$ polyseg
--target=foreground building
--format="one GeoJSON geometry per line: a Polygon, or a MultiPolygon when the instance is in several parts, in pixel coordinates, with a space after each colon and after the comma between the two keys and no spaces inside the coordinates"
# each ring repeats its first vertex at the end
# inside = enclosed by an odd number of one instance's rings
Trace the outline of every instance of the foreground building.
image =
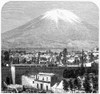
{"type": "Polygon", "coordinates": [[[21,79],[22,81],[22,85],[25,86],[32,87],[36,87],[36,84],[35,86],[34,82],[36,78],[36,74],[30,74],[32,75],[28,74],[26,75],[22,75],[21,79]]]}
{"type": "Polygon", "coordinates": [[[35,82],[37,85],[36,89],[37,87],[37,89],[46,90],[46,91],[51,90],[51,88],[57,81],[57,76],[56,78],[55,74],[51,73],[41,73],[37,74],[37,80],[36,78],[35,82]]]}
{"type": "Polygon", "coordinates": [[[51,88],[56,82],[57,84],[58,79],[56,75],[53,73],[43,73],[41,72],[36,75],[28,76],[22,76],[22,85],[30,86],[40,90],[44,90],[48,91],[49,90],[53,90],[51,88]]]}

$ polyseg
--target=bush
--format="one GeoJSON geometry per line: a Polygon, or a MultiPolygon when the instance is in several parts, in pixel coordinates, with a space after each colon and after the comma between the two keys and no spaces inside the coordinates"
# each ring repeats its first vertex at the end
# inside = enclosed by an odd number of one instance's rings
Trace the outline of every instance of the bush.
{"type": "Polygon", "coordinates": [[[67,90],[68,92],[69,82],[64,79],[63,82],[63,88],[66,92],[67,90]]]}

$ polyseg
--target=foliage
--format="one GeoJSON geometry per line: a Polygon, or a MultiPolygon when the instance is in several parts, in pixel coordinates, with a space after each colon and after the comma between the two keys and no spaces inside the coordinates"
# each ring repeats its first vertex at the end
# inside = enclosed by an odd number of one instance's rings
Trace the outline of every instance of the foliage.
{"type": "Polygon", "coordinates": [[[62,54],[63,52],[63,58],[62,63],[65,64],[66,62],[66,56],[68,53],[66,48],[64,48],[62,54]]]}
{"type": "Polygon", "coordinates": [[[71,91],[74,87],[74,84],[73,79],[70,79],[69,84],[71,91]]]}
{"type": "Polygon", "coordinates": [[[68,92],[69,82],[64,79],[63,82],[63,88],[66,92],[67,90],[68,92]]]}
{"type": "Polygon", "coordinates": [[[6,51],[4,53],[4,59],[5,61],[9,61],[9,53],[10,52],[6,51]]]}
{"type": "Polygon", "coordinates": [[[90,59],[89,61],[92,62],[94,60],[94,56],[92,52],[91,51],[90,57],[89,55],[90,59]]]}
{"type": "Polygon", "coordinates": [[[86,94],[87,93],[91,93],[92,91],[91,92],[90,80],[89,76],[87,75],[85,78],[84,85],[83,83],[86,94]]]}
{"type": "Polygon", "coordinates": [[[94,91],[98,91],[98,76],[94,76],[96,77],[93,77],[93,87],[94,91]]]}

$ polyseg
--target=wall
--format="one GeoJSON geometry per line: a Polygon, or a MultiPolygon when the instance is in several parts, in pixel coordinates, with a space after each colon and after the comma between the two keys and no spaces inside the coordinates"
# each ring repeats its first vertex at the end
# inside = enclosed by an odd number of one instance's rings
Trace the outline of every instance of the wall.
{"type": "MultiPolygon", "coordinates": [[[[6,82],[7,78],[7,76],[10,80],[10,83],[9,84],[12,84],[12,79],[11,72],[11,68],[9,67],[2,67],[1,70],[2,68],[1,73],[1,81],[5,81],[8,85],[7,80],[6,82]]],[[[2,84],[3,86],[3,83],[2,84]]]]}
{"type": "Polygon", "coordinates": [[[33,80],[35,79],[27,76],[25,76],[23,74],[22,78],[21,82],[22,80],[22,85],[33,87],[35,87],[35,83],[33,83],[33,81],[36,82],[33,80]]]}
{"type": "MultiPolygon", "coordinates": [[[[61,77],[63,77],[63,71],[67,68],[63,67],[42,67],[36,66],[38,67],[34,66],[15,66],[15,75],[16,73],[15,78],[16,78],[15,81],[16,84],[21,84],[21,76],[25,74],[25,73],[30,71],[34,73],[45,72],[50,73],[54,73],[60,76],[61,77]]],[[[11,76],[11,68],[9,67],[3,67],[2,70],[2,80],[5,81],[6,79],[5,78],[9,75],[10,78],[11,76]]],[[[74,68],[69,68],[70,70],[74,68]]]]}
{"type": "Polygon", "coordinates": [[[25,72],[30,71],[36,73],[42,72],[53,73],[60,75],[62,77],[63,76],[63,72],[65,68],[58,67],[60,68],[54,67],[43,67],[29,66],[16,66],[16,71],[15,75],[16,73],[15,79],[16,77],[16,84],[21,84],[21,76],[25,74],[25,72]]]}

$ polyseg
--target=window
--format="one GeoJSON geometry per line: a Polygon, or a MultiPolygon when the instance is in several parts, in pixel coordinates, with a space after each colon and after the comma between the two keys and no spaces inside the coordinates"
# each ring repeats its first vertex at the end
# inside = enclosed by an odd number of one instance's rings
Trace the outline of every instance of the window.
{"type": "Polygon", "coordinates": [[[37,88],[38,90],[39,86],[37,83],[37,88]]]}
{"type": "Polygon", "coordinates": [[[37,76],[37,79],[39,79],[39,76],[37,76]]]}
{"type": "Polygon", "coordinates": [[[48,82],[48,78],[47,76],[47,80],[48,82]]]}
{"type": "Polygon", "coordinates": [[[44,77],[42,79],[44,82],[44,77]]]}
{"type": "Polygon", "coordinates": [[[42,91],[43,89],[43,84],[40,84],[41,88],[42,91]]]}
{"type": "Polygon", "coordinates": [[[46,90],[48,91],[48,86],[46,86],[46,90]]]}

